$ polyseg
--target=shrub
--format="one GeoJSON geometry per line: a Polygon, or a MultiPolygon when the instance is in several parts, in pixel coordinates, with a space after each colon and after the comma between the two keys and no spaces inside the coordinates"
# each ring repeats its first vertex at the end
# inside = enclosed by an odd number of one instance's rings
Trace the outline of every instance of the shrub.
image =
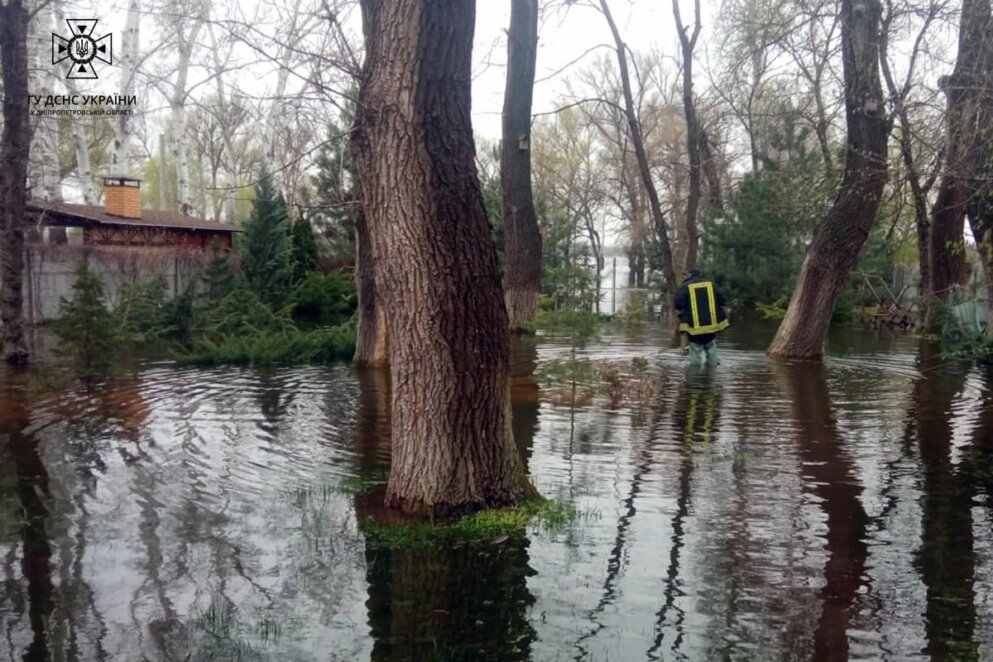
{"type": "Polygon", "coordinates": [[[351,318],[357,308],[357,295],[354,281],[349,275],[340,272],[324,275],[311,271],[291,294],[290,301],[293,305],[293,317],[298,320],[327,325],[341,324],[351,318]]]}
{"type": "Polygon", "coordinates": [[[307,332],[299,331],[294,327],[270,332],[260,331],[238,335],[204,336],[193,342],[190,346],[173,352],[172,356],[177,362],[203,365],[220,364],[248,364],[253,365],[283,363],[326,363],[336,360],[351,358],[355,349],[355,327],[352,322],[334,327],[319,328],[307,332]]]}
{"type": "Polygon", "coordinates": [[[58,339],[57,352],[73,358],[81,372],[86,375],[97,374],[110,368],[114,351],[120,340],[117,321],[104,304],[102,284],[97,274],[92,271],[84,257],[75,270],[76,280],[72,287],[73,293],[70,299],[60,298],[59,315],[53,325],[53,330],[58,339]]]}

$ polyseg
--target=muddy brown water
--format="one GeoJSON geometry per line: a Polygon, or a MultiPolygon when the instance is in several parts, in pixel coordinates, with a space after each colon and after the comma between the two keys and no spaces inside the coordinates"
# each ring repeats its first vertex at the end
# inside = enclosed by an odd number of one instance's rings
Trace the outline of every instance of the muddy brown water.
{"type": "MultiPolygon", "coordinates": [[[[361,530],[366,517],[380,516],[376,493],[365,493],[361,483],[381,480],[389,465],[387,382],[383,374],[343,366],[276,369],[191,369],[150,361],[95,387],[46,385],[8,373],[0,375],[0,660],[682,660],[993,659],[993,379],[975,367],[942,362],[932,347],[913,338],[848,330],[833,334],[824,364],[773,362],[762,354],[774,327],[742,322],[721,338],[719,371],[688,370],[683,355],[665,349],[659,327],[609,331],[578,355],[616,361],[644,357],[661,385],[647,402],[612,402],[602,397],[574,404],[525,377],[514,382],[514,429],[534,481],[544,495],[575,505],[585,515],[561,530],[529,530],[527,537],[451,548],[389,551],[368,548],[361,530]]],[[[514,348],[517,370],[570,356],[567,338],[546,336],[514,348]]]]}

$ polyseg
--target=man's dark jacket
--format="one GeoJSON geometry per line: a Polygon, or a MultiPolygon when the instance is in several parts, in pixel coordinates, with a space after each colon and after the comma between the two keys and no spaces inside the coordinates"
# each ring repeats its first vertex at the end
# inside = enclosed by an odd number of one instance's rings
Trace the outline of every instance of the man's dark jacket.
{"type": "Polygon", "coordinates": [[[675,304],[680,320],[680,330],[689,334],[691,340],[707,342],[718,332],[727,328],[729,324],[724,311],[725,299],[723,294],[712,281],[702,276],[699,271],[693,270],[688,278],[683,281],[676,295],[675,304]]]}

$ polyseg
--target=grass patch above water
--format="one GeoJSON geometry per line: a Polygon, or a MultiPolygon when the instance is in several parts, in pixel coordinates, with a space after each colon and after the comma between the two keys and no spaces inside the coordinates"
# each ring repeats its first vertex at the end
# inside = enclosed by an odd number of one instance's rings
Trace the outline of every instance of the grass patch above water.
{"type": "Polygon", "coordinates": [[[442,547],[470,543],[485,543],[498,544],[511,537],[523,536],[529,528],[534,531],[555,532],[563,530],[571,523],[581,518],[591,519],[596,515],[591,511],[581,511],[553,500],[535,499],[515,508],[488,509],[452,522],[407,524],[381,524],[370,519],[362,526],[367,545],[374,548],[389,549],[412,549],[428,547],[442,547]]]}

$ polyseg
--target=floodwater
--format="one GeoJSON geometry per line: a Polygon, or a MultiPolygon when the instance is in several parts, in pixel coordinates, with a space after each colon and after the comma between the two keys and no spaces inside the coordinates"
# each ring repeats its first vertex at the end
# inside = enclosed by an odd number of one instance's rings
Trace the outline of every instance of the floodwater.
{"type": "MultiPolygon", "coordinates": [[[[357,371],[348,365],[270,370],[181,368],[154,361],[97,386],[61,385],[0,374],[0,660],[684,660],[993,659],[993,380],[968,364],[942,364],[931,347],[909,337],[846,330],[834,335],[824,364],[774,363],[762,354],[774,327],[741,323],[722,337],[719,371],[688,371],[683,355],[663,348],[661,327],[610,332],[578,353],[593,358],[646,358],[659,386],[646,401],[614,401],[601,396],[575,403],[524,377],[515,382],[514,428],[535,484],[544,495],[575,505],[583,515],[562,530],[533,530],[521,539],[412,551],[369,549],[363,535],[363,522],[382,515],[378,495],[355,487],[382,479],[389,465],[387,383],[382,373],[357,371]]],[[[515,365],[539,365],[571,354],[565,340],[541,338],[515,348],[515,365]]]]}

